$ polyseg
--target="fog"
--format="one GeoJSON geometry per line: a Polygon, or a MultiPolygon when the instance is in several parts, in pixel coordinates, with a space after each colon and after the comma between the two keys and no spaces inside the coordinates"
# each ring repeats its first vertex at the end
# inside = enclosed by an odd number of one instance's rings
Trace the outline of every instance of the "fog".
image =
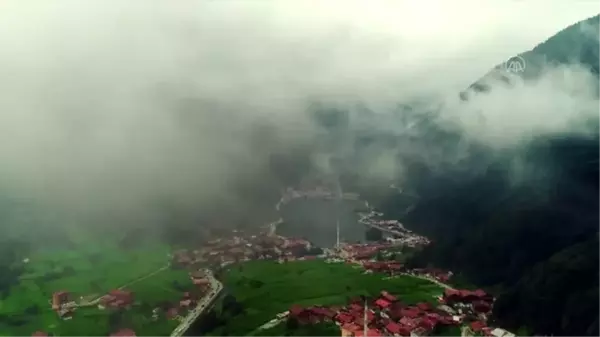
{"type": "MultiPolygon", "coordinates": [[[[155,216],[157,205],[162,203],[194,221],[198,212],[228,209],[227,213],[246,217],[286,179],[272,167],[272,154],[306,156],[315,170],[327,170],[327,162],[315,148],[324,131],[306,113],[312,101],[349,105],[360,102],[381,119],[399,102],[423,101],[438,104],[439,122],[461,127],[469,139],[501,148],[512,147],[539,133],[586,132],[578,123],[586,114],[597,113],[597,98],[581,84],[595,80],[578,67],[547,69],[540,80],[494,91],[465,103],[459,101],[456,94],[512,55],[525,51],[572,23],[596,14],[591,2],[545,1],[486,2],[404,1],[283,1],[68,1],[3,1],[0,19],[0,185],[6,192],[81,216],[78,225],[84,226],[99,214],[112,215],[121,226],[169,221],[155,216]],[[534,9],[539,20],[531,21],[534,9]]],[[[392,158],[396,151],[381,151],[364,174],[379,176],[397,175],[402,170],[392,158]]],[[[372,131],[409,132],[410,124],[371,122],[372,131]]],[[[350,129],[365,127],[364,118],[350,120],[350,129]]],[[[343,149],[351,148],[350,143],[341,143],[343,149]]]]}

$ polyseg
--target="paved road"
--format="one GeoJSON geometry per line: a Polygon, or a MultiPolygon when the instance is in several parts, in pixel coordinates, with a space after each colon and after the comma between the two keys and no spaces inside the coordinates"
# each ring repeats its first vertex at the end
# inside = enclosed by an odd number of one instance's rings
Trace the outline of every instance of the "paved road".
{"type": "Polygon", "coordinates": [[[421,279],[429,281],[434,283],[446,289],[454,289],[454,288],[447,284],[441,282],[435,279],[419,275],[410,274],[406,273],[401,273],[401,275],[405,275],[410,276],[421,279]]]}
{"type": "Polygon", "coordinates": [[[263,330],[271,328],[279,324],[287,319],[290,311],[286,311],[279,314],[273,319],[262,325],[256,329],[255,330],[255,331],[259,330],[263,330]]]}
{"type": "Polygon", "coordinates": [[[221,292],[223,288],[222,283],[217,280],[213,274],[211,270],[206,269],[202,271],[204,271],[206,275],[210,282],[210,289],[209,293],[200,300],[197,305],[184,319],[179,326],[174,329],[170,336],[182,336],[189,328],[196,319],[208,308],[221,292]]]}

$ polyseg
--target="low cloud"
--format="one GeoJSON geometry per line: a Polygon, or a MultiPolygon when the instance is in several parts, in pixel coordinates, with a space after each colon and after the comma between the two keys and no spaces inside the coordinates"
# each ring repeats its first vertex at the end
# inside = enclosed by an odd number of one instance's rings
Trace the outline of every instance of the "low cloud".
{"type": "MultiPolygon", "coordinates": [[[[266,196],[289,176],[273,169],[273,156],[286,157],[282,166],[291,171],[304,164],[292,161],[290,154],[298,154],[317,170],[330,171],[327,154],[315,155],[313,150],[330,141],[307,112],[314,101],[353,106],[359,103],[382,121],[401,102],[431,100],[443,104],[441,121],[460,126],[474,140],[500,146],[512,146],[532,134],[572,130],[577,111],[590,112],[595,101],[580,83],[592,80],[577,69],[553,69],[536,83],[495,90],[466,104],[450,99],[501,60],[531,47],[568,24],[592,14],[587,8],[572,9],[561,18],[543,24],[521,36],[510,20],[515,8],[498,2],[496,11],[468,0],[451,6],[440,1],[417,5],[400,2],[331,2],[157,1],[64,1],[48,3],[3,2],[0,17],[0,183],[6,190],[76,214],[138,214],[139,221],[149,221],[139,214],[153,214],[156,204],[165,201],[186,216],[199,210],[235,208],[250,213],[259,200],[252,200],[252,191],[266,196]],[[490,44],[491,37],[505,36],[504,43],[490,44]],[[567,83],[567,91],[555,83],[567,83]]],[[[378,153],[365,174],[394,177],[399,171],[392,149],[378,153]]],[[[410,132],[411,126],[391,118],[384,123],[371,122],[372,131],[410,132]]],[[[352,135],[336,147],[352,152],[352,135]]],[[[347,132],[367,124],[353,118],[347,132]]],[[[527,16],[519,14],[514,20],[524,20],[527,16]]]]}

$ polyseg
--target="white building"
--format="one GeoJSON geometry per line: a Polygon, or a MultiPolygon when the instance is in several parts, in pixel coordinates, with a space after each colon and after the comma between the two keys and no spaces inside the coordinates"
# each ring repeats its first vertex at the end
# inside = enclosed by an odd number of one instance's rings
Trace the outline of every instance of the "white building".
{"type": "Polygon", "coordinates": [[[515,337],[515,334],[512,333],[500,328],[495,328],[495,329],[491,331],[491,333],[493,336],[500,337],[515,337]]]}

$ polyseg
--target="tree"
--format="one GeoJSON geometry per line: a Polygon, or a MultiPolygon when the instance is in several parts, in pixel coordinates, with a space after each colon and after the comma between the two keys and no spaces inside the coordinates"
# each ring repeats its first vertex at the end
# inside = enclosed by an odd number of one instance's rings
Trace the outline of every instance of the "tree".
{"type": "Polygon", "coordinates": [[[294,330],[298,328],[299,327],[299,323],[297,319],[298,318],[293,317],[289,317],[287,320],[286,325],[287,329],[290,330],[294,330]]]}

